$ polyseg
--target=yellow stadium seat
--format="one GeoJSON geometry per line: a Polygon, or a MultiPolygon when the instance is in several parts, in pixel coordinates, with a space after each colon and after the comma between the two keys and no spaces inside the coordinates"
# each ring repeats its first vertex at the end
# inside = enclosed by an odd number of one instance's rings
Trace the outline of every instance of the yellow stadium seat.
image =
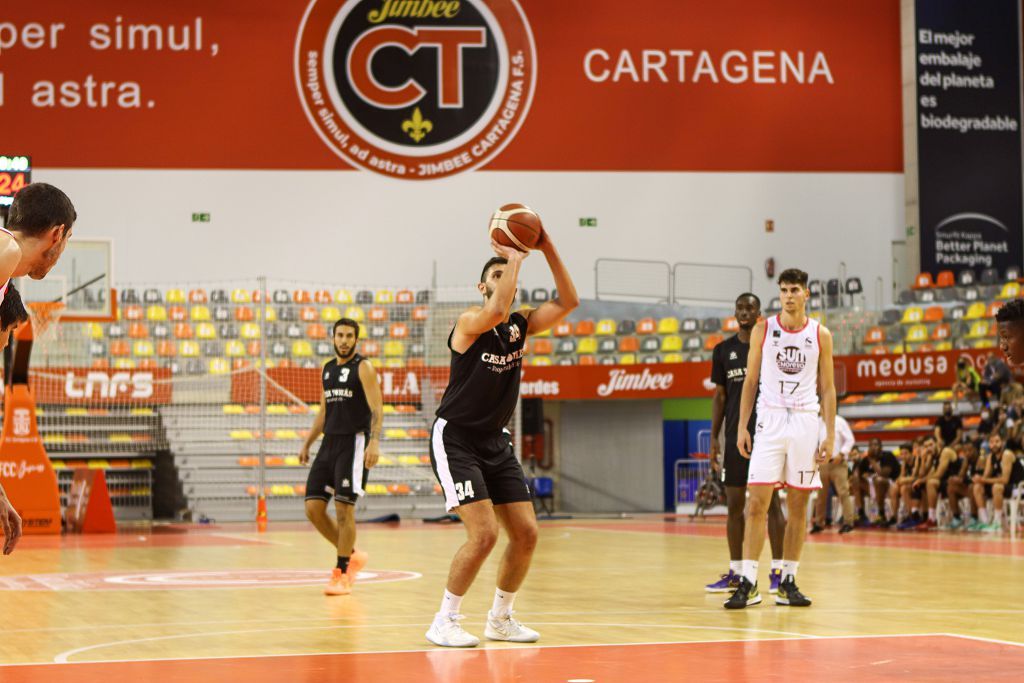
{"type": "Polygon", "coordinates": [[[1020,284],[1016,282],[1006,282],[1003,286],[997,298],[1003,300],[1008,300],[1017,298],[1020,296],[1021,290],[1020,284]]]}
{"type": "Polygon", "coordinates": [[[201,323],[196,326],[196,338],[204,340],[216,339],[216,328],[210,323],[201,323]]]}
{"type": "Polygon", "coordinates": [[[282,404],[271,404],[267,406],[267,411],[266,411],[268,415],[287,415],[291,414],[289,411],[287,406],[282,404]]]}
{"type": "Polygon", "coordinates": [[[551,357],[547,356],[537,356],[530,359],[530,365],[537,366],[549,366],[553,365],[551,357]]]}
{"type": "Polygon", "coordinates": [[[661,352],[678,352],[682,350],[683,346],[683,341],[681,337],[677,335],[669,335],[662,338],[660,348],[661,352]]]}
{"type": "Polygon", "coordinates": [[[165,294],[165,301],[169,304],[182,304],[186,302],[186,296],[184,290],[180,289],[168,289],[165,294]]]}
{"type": "Polygon", "coordinates": [[[684,362],[683,354],[675,353],[669,353],[662,358],[662,362],[667,363],[680,363],[684,362]]]}
{"type": "Polygon", "coordinates": [[[298,340],[293,342],[291,351],[293,357],[311,357],[313,353],[312,345],[306,340],[298,340]]]}
{"type": "Polygon", "coordinates": [[[396,440],[403,439],[407,439],[408,435],[405,429],[399,428],[389,428],[384,430],[384,435],[385,439],[391,439],[396,440]]]}
{"type": "Polygon", "coordinates": [[[136,361],[130,358],[116,358],[112,366],[116,369],[135,369],[137,365],[136,361]]]}
{"type": "Polygon", "coordinates": [[[195,305],[191,308],[190,317],[193,322],[211,321],[211,316],[210,311],[208,307],[204,305],[195,305]]]}
{"type": "Polygon", "coordinates": [[[985,303],[980,301],[976,301],[969,306],[964,316],[963,320],[979,320],[986,317],[987,307],[985,303]]]}
{"type": "Polygon", "coordinates": [[[810,318],[816,321],[821,324],[825,324],[826,320],[826,314],[821,311],[814,311],[809,314],[810,318]]]}
{"type": "Polygon", "coordinates": [[[677,318],[671,317],[667,317],[659,320],[657,324],[657,334],[675,334],[679,332],[680,328],[680,322],[677,318]]]}
{"type": "Polygon", "coordinates": [[[405,367],[405,360],[402,358],[389,358],[385,360],[385,368],[401,368],[405,367]]]}
{"type": "Polygon", "coordinates": [[[229,432],[229,437],[234,440],[251,440],[255,438],[253,432],[249,430],[233,430],[229,432]]]}
{"type": "Polygon", "coordinates": [[[146,340],[139,340],[134,343],[133,348],[133,355],[137,357],[150,357],[154,355],[155,349],[152,341],[146,340]]]}
{"type": "Polygon", "coordinates": [[[375,298],[375,303],[380,304],[389,304],[394,303],[395,296],[393,290],[387,289],[382,289],[376,291],[375,298]]]}
{"type": "Polygon", "coordinates": [[[631,353],[627,353],[619,357],[619,365],[632,365],[636,364],[636,358],[635,354],[631,353]]]}
{"type": "Polygon", "coordinates": [[[923,309],[920,307],[912,306],[905,309],[901,319],[901,322],[905,324],[911,324],[923,322],[924,314],[923,309]]]}
{"type": "MultiPolygon", "coordinates": [[[[270,306],[266,306],[264,309],[262,314],[267,322],[275,322],[279,319],[276,310],[270,306]]],[[[261,312],[257,311],[257,316],[258,318],[261,312]]]]}
{"type": "Polygon", "coordinates": [[[167,311],[165,307],[161,305],[152,305],[147,307],[146,312],[146,319],[150,321],[167,321],[167,311]]]}
{"type": "Polygon", "coordinates": [[[320,317],[322,321],[333,323],[342,317],[340,309],[332,306],[328,306],[321,309],[320,317]]]}
{"type": "Polygon", "coordinates": [[[996,347],[997,345],[995,340],[989,338],[985,339],[981,339],[975,342],[972,346],[972,348],[977,349],[991,349],[996,347]]]}
{"type": "Polygon", "coordinates": [[[198,342],[187,340],[180,342],[178,355],[182,357],[199,357],[200,348],[198,342]]]}
{"type": "Polygon", "coordinates": [[[224,358],[211,358],[209,361],[208,368],[209,374],[216,375],[229,374],[231,366],[229,362],[224,358]]]}
{"type": "Polygon", "coordinates": [[[967,335],[966,336],[967,339],[980,339],[988,336],[989,332],[989,320],[977,320],[972,323],[967,335]]]}
{"type": "Polygon", "coordinates": [[[258,339],[260,336],[260,326],[255,323],[246,323],[241,326],[240,333],[241,337],[245,339],[258,339]]]}
{"type": "Polygon", "coordinates": [[[390,340],[384,343],[383,347],[384,357],[403,357],[405,354],[405,347],[403,342],[395,340],[390,340]]]}
{"type": "Polygon", "coordinates": [[[103,338],[104,334],[102,326],[98,323],[92,322],[88,322],[83,325],[83,333],[87,338],[98,339],[103,338]]]}
{"type": "Polygon", "coordinates": [[[351,319],[357,322],[361,322],[365,320],[365,312],[360,306],[350,306],[346,308],[344,317],[351,319]]]}
{"type": "Polygon", "coordinates": [[[906,335],[906,342],[916,343],[928,341],[928,330],[926,326],[921,324],[915,324],[908,328],[906,335]]]}
{"type": "Polygon", "coordinates": [[[617,330],[617,325],[615,321],[611,319],[600,319],[596,326],[596,334],[599,336],[608,336],[615,335],[617,330]]]}
{"type": "Polygon", "coordinates": [[[231,293],[231,302],[237,304],[246,304],[251,303],[251,295],[249,290],[243,289],[234,289],[231,293]]]}
{"type": "Polygon", "coordinates": [[[372,367],[376,369],[380,369],[384,367],[382,359],[374,357],[376,358],[370,358],[369,361],[372,367]]]}
{"type": "Polygon", "coordinates": [[[231,340],[226,343],[225,354],[229,357],[242,357],[247,355],[245,346],[240,340],[231,340]]]}
{"type": "Polygon", "coordinates": [[[298,439],[299,437],[298,433],[293,429],[277,429],[274,433],[274,438],[280,440],[291,440],[298,439]]]}
{"type": "Polygon", "coordinates": [[[550,328],[545,330],[544,331],[531,336],[538,338],[550,337],[551,335],[551,330],[550,328]]]}
{"type": "Polygon", "coordinates": [[[939,342],[936,346],[936,351],[949,351],[953,350],[953,343],[950,341],[939,342]]]}
{"type": "Polygon", "coordinates": [[[348,305],[354,303],[354,297],[350,291],[346,289],[340,289],[335,292],[334,297],[335,303],[348,305]]]}
{"type": "Polygon", "coordinates": [[[596,353],[598,344],[596,339],[592,337],[588,337],[579,340],[577,348],[577,354],[584,355],[591,355],[596,353]]]}
{"type": "Polygon", "coordinates": [[[243,406],[239,404],[224,404],[222,408],[223,413],[229,415],[245,415],[245,410],[243,406]]]}

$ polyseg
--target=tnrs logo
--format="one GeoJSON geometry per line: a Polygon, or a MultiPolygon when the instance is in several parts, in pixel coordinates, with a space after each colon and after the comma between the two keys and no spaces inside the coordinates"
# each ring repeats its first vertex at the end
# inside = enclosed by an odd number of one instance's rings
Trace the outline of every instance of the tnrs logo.
{"type": "Polygon", "coordinates": [[[149,372],[115,372],[111,374],[100,371],[89,371],[84,378],[77,376],[75,372],[69,370],[66,375],[65,386],[65,394],[67,398],[82,399],[94,398],[109,399],[123,398],[142,399],[151,397],[154,393],[153,374],[149,372]]]}

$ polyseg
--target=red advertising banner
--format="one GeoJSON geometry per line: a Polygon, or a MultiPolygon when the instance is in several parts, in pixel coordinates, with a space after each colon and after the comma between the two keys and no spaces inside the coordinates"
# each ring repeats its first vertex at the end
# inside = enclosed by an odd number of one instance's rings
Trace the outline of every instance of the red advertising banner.
{"type": "Polygon", "coordinates": [[[30,381],[37,403],[54,403],[68,405],[90,404],[167,404],[171,402],[172,394],[171,370],[165,367],[147,370],[100,370],[77,367],[47,367],[30,371],[30,381]]]}
{"type": "Polygon", "coordinates": [[[835,363],[837,389],[842,393],[872,393],[892,391],[916,391],[950,389],[955,381],[957,360],[962,357],[969,358],[980,374],[989,354],[997,351],[990,349],[976,350],[972,349],[940,352],[926,352],[901,355],[857,355],[837,357],[835,363]]]}
{"type": "MultiPolygon", "coordinates": [[[[384,400],[391,403],[421,402],[424,392],[433,391],[438,399],[447,383],[449,367],[429,368],[384,368],[377,370],[384,400]]],[[[267,402],[272,403],[289,403],[297,399],[306,403],[319,403],[323,392],[320,368],[272,368],[267,371],[267,402]]],[[[234,403],[253,404],[259,401],[260,386],[258,373],[254,370],[232,374],[231,399],[234,403]]]]}
{"type": "Polygon", "coordinates": [[[400,179],[435,178],[478,168],[514,170],[902,171],[899,4],[888,0],[852,2],[721,0],[653,0],[639,4],[608,0],[293,0],[257,4],[244,0],[156,2],[54,0],[44,3],[7,3],[0,26],[0,107],[17,148],[31,151],[37,167],[239,169],[365,169],[400,179]],[[57,130],[117,131],[113,134],[59,136],[57,130]]]}
{"type": "Polygon", "coordinates": [[[540,398],[557,400],[705,398],[710,398],[714,388],[710,381],[711,363],[693,363],[616,366],[597,365],[591,366],[531,366],[524,368],[520,394],[525,398],[540,398]]]}

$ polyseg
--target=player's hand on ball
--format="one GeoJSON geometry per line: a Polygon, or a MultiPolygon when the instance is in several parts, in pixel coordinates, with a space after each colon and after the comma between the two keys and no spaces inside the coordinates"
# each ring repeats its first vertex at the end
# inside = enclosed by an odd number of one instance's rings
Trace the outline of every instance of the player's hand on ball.
{"type": "Polygon", "coordinates": [[[309,453],[309,449],[308,445],[303,445],[300,451],[299,458],[300,464],[304,465],[308,464],[310,458],[309,453]]]}
{"type": "Polygon", "coordinates": [[[749,459],[752,448],[752,442],[748,429],[742,428],[738,430],[737,446],[740,453],[743,457],[749,459]]]}
{"type": "Polygon", "coordinates": [[[491,247],[498,256],[505,258],[511,262],[514,261],[520,261],[526,258],[528,252],[521,251],[513,247],[508,247],[498,243],[492,239],[491,242],[491,247]]]}
{"type": "Polygon", "coordinates": [[[834,438],[831,439],[827,438],[820,444],[816,460],[819,464],[827,462],[831,458],[834,448],[834,438]]]}
{"type": "Polygon", "coordinates": [[[22,520],[4,494],[0,491],[0,521],[4,534],[3,555],[10,555],[14,550],[16,545],[22,534],[22,520]]]}
{"type": "Polygon", "coordinates": [[[380,454],[380,450],[379,443],[377,438],[374,438],[369,441],[364,454],[365,459],[364,463],[367,469],[373,468],[378,462],[380,454]]]}

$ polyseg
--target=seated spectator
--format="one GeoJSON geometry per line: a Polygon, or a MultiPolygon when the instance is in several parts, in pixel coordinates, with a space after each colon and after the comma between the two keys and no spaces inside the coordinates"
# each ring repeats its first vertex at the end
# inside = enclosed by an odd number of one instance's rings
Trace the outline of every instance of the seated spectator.
{"type": "Polygon", "coordinates": [[[939,441],[940,447],[946,447],[961,443],[963,436],[963,422],[961,417],[955,414],[952,402],[946,401],[943,405],[943,414],[937,419],[934,430],[935,438],[939,441]]]}
{"type": "Polygon", "coordinates": [[[901,471],[901,464],[898,458],[888,451],[884,451],[880,440],[876,437],[869,441],[868,450],[854,462],[851,478],[851,488],[857,507],[858,525],[863,526],[874,525],[884,527],[889,525],[886,513],[886,501],[890,486],[898,477],[901,471]],[[865,499],[869,496],[873,496],[879,515],[874,521],[870,520],[865,505],[865,499]]]}
{"type": "Polygon", "coordinates": [[[920,503],[920,492],[913,489],[913,484],[916,480],[919,467],[919,454],[920,448],[919,440],[912,443],[905,443],[900,450],[900,471],[890,491],[890,501],[893,515],[891,520],[895,523],[900,517],[900,503],[903,502],[903,516],[897,528],[911,528],[922,521],[918,511],[920,503]]]}
{"type": "Polygon", "coordinates": [[[969,356],[964,355],[960,357],[957,363],[956,378],[952,388],[954,398],[958,400],[966,398],[972,400],[979,394],[981,379],[980,375],[974,367],[973,363],[969,356]]]}
{"type": "Polygon", "coordinates": [[[908,485],[904,483],[901,488],[901,493],[905,507],[912,510],[910,516],[897,526],[897,530],[905,530],[928,527],[927,521],[921,512],[922,500],[925,496],[926,484],[929,478],[936,469],[939,456],[936,439],[931,435],[918,439],[917,462],[908,485]]]}
{"type": "Polygon", "coordinates": [[[972,494],[972,481],[979,464],[978,449],[973,443],[968,441],[959,447],[958,458],[950,467],[952,473],[947,478],[946,493],[953,515],[949,528],[954,531],[977,523],[977,504],[972,494]],[[970,509],[970,517],[965,523],[962,519],[961,501],[965,499],[969,501],[970,509]]]}
{"type": "Polygon", "coordinates": [[[1013,442],[1014,449],[1009,448],[998,434],[993,434],[989,439],[989,454],[985,462],[984,472],[973,477],[973,492],[978,508],[980,522],[968,528],[973,531],[998,532],[1002,530],[1002,520],[1004,496],[1012,492],[1016,485],[1024,480],[1024,466],[1018,459],[1015,449],[1019,449],[1019,443],[1013,442]],[[990,523],[987,505],[990,499],[993,504],[992,520],[990,523]]]}
{"type": "Polygon", "coordinates": [[[992,397],[1001,400],[1002,391],[1012,382],[1012,374],[1007,364],[994,353],[990,353],[983,369],[982,377],[978,390],[980,399],[983,405],[989,405],[992,397]]]}
{"type": "Polygon", "coordinates": [[[925,530],[931,530],[937,528],[936,510],[939,497],[945,495],[949,480],[952,475],[959,472],[961,462],[960,457],[955,449],[951,447],[944,447],[933,458],[933,466],[926,476],[925,487],[927,496],[928,512],[928,520],[921,528],[925,530]]]}

